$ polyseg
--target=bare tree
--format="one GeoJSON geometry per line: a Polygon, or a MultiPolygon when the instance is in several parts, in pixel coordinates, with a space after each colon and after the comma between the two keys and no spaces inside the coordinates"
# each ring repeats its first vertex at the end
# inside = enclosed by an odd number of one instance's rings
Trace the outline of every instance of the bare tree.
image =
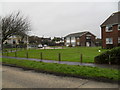
{"type": "Polygon", "coordinates": [[[1,52],[2,44],[2,30],[1,19],[1,15],[0,18],[0,50],[1,52]]]}
{"type": "Polygon", "coordinates": [[[30,29],[30,23],[29,23],[27,18],[25,18],[19,14],[21,13],[19,12],[16,14],[11,14],[2,18],[2,43],[6,40],[13,35],[17,35],[24,36],[26,35],[26,31],[27,33],[30,29]]]}

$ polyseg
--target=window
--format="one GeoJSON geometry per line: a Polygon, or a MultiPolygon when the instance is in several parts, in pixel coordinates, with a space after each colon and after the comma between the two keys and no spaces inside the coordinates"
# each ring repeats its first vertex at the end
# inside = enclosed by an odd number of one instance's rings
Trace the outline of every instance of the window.
{"type": "Polygon", "coordinates": [[[75,47],[75,44],[72,44],[73,47],[75,47]]]}
{"type": "Polygon", "coordinates": [[[13,44],[16,44],[16,40],[13,39],[13,44]]]}
{"type": "Polygon", "coordinates": [[[86,39],[90,39],[91,38],[87,36],[86,39]]]}
{"type": "Polygon", "coordinates": [[[70,38],[68,36],[66,39],[66,43],[69,43],[70,42],[70,38]]]}
{"type": "Polygon", "coordinates": [[[80,45],[80,42],[77,42],[77,45],[80,45]]]}
{"type": "Polygon", "coordinates": [[[118,37],[118,43],[120,43],[120,37],[118,37]]]}
{"type": "Polygon", "coordinates": [[[106,38],[106,44],[113,44],[113,39],[111,38],[106,38]]]}
{"type": "Polygon", "coordinates": [[[77,40],[79,40],[79,37],[77,37],[77,40]]]}
{"type": "Polygon", "coordinates": [[[70,44],[66,44],[67,48],[69,45],[70,44]]]}
{"type": "Polygon", "coordinates": [[[108,25],[107,27],[106,25],[106,32],[111,32],[112,30],[112,25],[108,25]]]}
{"type": "Polygon", "coordinates": [[[75,37],[71,37],[71,42],[75,43],[73,42],[75,42],[75,37]]]}
{"type": "Polygon", "coordinates": [[[120,23],[118,26],[118,30],[120,30],[120,23]]]}
{"type": "Polygon", "coordinates": [[[87,34],[86,36],[91,36],[91,34],[87,34]]]}

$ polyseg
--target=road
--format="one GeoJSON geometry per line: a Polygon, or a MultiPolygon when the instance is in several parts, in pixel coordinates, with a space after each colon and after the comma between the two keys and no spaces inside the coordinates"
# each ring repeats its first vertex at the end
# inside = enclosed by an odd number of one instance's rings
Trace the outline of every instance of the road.
{"type": "Polygon", "coordinates": [[[107,83],[103,82],[94,81],[90,80],[77,78],[71,77],[66,77],[58,76],[42,73],[38,73],[31,70],[26,70],[26,71],[20,68],[11,67],[7,66],[2,66],[2,71],[1,70],[0,72],[2,72],[2,86],[4,88],[118,88],[118,84],[107,83]]]}

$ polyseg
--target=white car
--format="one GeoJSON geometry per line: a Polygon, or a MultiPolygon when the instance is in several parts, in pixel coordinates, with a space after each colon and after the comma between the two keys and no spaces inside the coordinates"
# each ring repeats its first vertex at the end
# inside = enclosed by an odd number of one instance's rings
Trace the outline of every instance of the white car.
{"type": "Polygon", "coordinates": [[[68,47],[70,45],[67,44],[66,46],[68,47]]]}
{"type": "Polygon", "coordinates": [[[47,47],[46,43],[44,46],[45,47],[47,47]]]}
{"type": "Polygon", "coordinates": [[[44,45],[40,44],[39,43],[38,48],[43,48],[43,46],[44,45]]]}

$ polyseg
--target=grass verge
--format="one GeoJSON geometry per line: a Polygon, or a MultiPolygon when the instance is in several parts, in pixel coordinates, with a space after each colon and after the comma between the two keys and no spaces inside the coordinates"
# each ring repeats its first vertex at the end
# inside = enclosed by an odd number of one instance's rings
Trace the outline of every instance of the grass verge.
{"type": "MultiPolygon", "coordinates": [[[[47,60],[54,60],[58,61],[59,56],[58,55],[60,52],[61,56],[61,61],[69,61],[76,62],[80,62],[80,57],[81,59],[80,55],[82,54],[82,59],[84,60],[81,60],[85,63],[94,63],[94,57],[107,50],[101,49],[101,52],[99,52],[97,51],[101,48],[99,47],[71,47],[73,48],[66,47],[68,48],[60,49],[33,49],[27,50],[29,51],[22,49],[21,51],[17,51],[16,53],[18,58],[19,57],[26,57],[26,52],[28,52],[28,57],[31,58],[35,58],[39,59],[41,58],[41,54],[40,54],[42,51],[42,59],[47,60]]],[[[16,57],[15,56],[15,52],[10,52],[9,51],[8,56],[16,57]]],[[[4,56],[8,55],[7,54],[8,53],[3,53],[4,56]]]]}
{"type": "Polygon", "coordinates": [[[84,66],[80,66],[70,65],[62,64],[50,63],[46,63],[35,61],[21,60],[13,59],[3,58],[2,61],[3,64],[8,64],[16,66],[25,68],[29,69],[33,69],[39,71],[51,73],[59,75],[75,76],[77,77],[88,78],[99,80],[105,80],[120,81],[120,79],[119,74],[120,70],[112,69],[100,68],[96,67],[84,66]]]}

